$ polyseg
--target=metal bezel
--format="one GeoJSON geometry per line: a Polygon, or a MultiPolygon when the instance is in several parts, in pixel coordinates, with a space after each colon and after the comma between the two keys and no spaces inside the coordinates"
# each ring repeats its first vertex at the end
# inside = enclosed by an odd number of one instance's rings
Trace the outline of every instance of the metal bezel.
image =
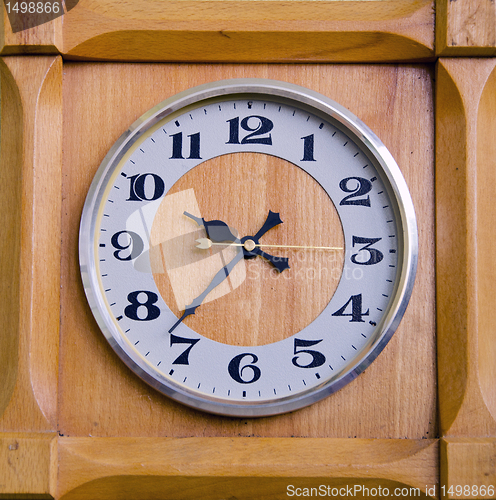
{"type": "Polygon", "coordinates": [[[84,289],[93,314],[99,326],[110,345],[128,367],[147,383],[164,394],[188,406],[216,414],[240,417],[268,416],[292,411],[312,404],[334,393],[355,378],[373,362],[386,345],[401,321],[411,295],[415,278],[418,254],[418,239],[415,212],[408,188],[399,168],[390,153],[375,134],[355,116],[345,108],[324,96],[306,88],[284,82],[262,79],[236,79],[208,83],[182,92],[162,102],[140,117],[116,142],[102,161],[89,190],[83,210],[80,227],[79,244],[80,267],[84,289]],[[278,400],[272,403],[231,403],[218,398],[200,397],[168,381],[153,376],[140,360],[133,359],[112,331],[112,321],[100,295],[93,252],[97,209],[101,201],[104,189],[113,171],[129,148],[149,129],[162,120],[189,106],[215,98],[246,95],[248,94],[292,101],[309,108],[334,123],[365,148],[372,156],[397,208],[398,229],[402,238],[402,251],[398,257],[400,268],[394,297],[386,314],[376,328],[375,341],[370,351],[350,370],[339,378],[299,395],[278,400]]]}

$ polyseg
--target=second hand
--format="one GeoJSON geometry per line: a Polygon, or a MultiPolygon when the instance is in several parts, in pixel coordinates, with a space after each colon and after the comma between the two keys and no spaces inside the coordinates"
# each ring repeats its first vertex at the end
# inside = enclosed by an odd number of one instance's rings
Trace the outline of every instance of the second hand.
{"type": "Polygon", "coordinates": [[[290,245],[264,244],[256,244],[251,240],[246,241],[244,244],[240,243],[229,243],[213,242],[208,238],[201,238],[196,240],[198,243],[197,248],[203,249],[207,249],[213,246],[235,246],[244,247],[247,251],[251,251],[255,248],[274,248],[297,249],[304,249],[327,250],[342,250],[343,247],[312,246],[290,245]]]}

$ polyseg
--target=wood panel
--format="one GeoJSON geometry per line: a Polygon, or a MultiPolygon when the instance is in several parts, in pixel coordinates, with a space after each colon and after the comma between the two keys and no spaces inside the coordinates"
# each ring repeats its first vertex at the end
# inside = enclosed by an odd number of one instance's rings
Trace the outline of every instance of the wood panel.
{"type": "Polygon", "coordinates": [[[495,5],[492,0],[469,0],[463,1],[437,0],[436,5],[436,54],[443,57],[462,56],[467,57],[490,56],[496,55],[496,14],[495,5]]]}
{"type": "Polygon", "coordinates": [[[0,498],[13,498],[50,499],[56,494],[57,474],[57,433],[0,433],[0,498]]]}
{"type": "Polygon", "coordinates": [[[168,498],[223,495],[244,498],[287,498],[287,484],[297,487],[344,487],[354,483],[370,488],[420,487],[424,492],[439,482],[437,440],[436,405],[434,293],[433,118],[432,75],[428,66],[280,66],[64,64],[64,81],[60,57],[8,57],[2,64],[2,186],[3,218],[9,235],[2,249],[2,297],[10,297],[4,316],[12,318],[1,346],[11,354],[0,368],[8,383],[1,391],[0,444],[0,496],[36,496],[43,498],[168,498]],[[77,261],[77,234],[82,205],[89,184],[106,151],[133,120],[161,100],[185,88],[214,79],[246,76],[271,77],[305,85],[331,96],[360,116],[383,140],[397,160],[412,190],[420,231],[420,259],[417,281],[411,304],[397,333],[379,359],[360,377],[336,395],[309,408],[280,417],[259,419],[232,419],[205,415],[178,405],[149,389],[126,369],[104,341],[85,302],[77,261]],[[63,139],[61,88],[63,92],[63,139]],[[57,431],[66,437],[56,438],[57,431]]]}
{"type": "Polygon", "coordinates": [[[1,63],[2,81],[2,144],[0,197],[2,222],[1,255],[1,315],[4,327],[1,338],[2,347],[0,373],[7,383],[0,386],[0,431],[42,431],[55,430],[57,419],[57,392],[59,329],[61,146],[62,62],[60,57],[41,57],[37,58],[8,58],[1,63]]]}
{"type": "Polygon", "coordinates": [[[440,443],[441,467],[441,483],[445,489],[440,491],[442,499],[462,498],[466,499],[487,498],[494,498],[496,490],[496,438],[443,438],[440,443]]]}
{"type": "Polygon", "coordinates": [[[61,18],[13,35],[5,13],[0,34],[1,54],[59,51],[67,59],[130,61],[272,62],[405,61],[432,59],[434,52],[434,0],[347,0],[337,1],[253,0],[249,2],[242,0],[174,0],[159,2],[148,0],[139,3],[139,10],[133,1],[106,0],[102,1],[80,0],[77,6],[61,18]]]}
{"type": "Polygon", "coordinates": [[[60,443],[60,465],[58,498],[65,500],[102,498],[121,499],[185,499],[198,498],[209,499],[228,498],[247,499],[286,499],[298,488],[302,497],[304,488],[314,488],[321,493],[329,491],[329,497],[346,498],[347,487],[355,493],[354,498],[366,498],[380,487],[383,494],[388,488],[390,496],[398,488],[408,498],[426,498],[425,491],[437,484],[437,440],[365,440],[331,439],[197,438],[178,439],[164,438],[117,439],[111,438],[61,438],[60,443]],[[332,494],[334,488],[345,494],[332,494]]]}
{"type": "Polygon", "coordinates": [[[453,481],[470,477],[470,485],[484,485],[488,482],[487,470],[493,470],[488,476],[494,479],[494,439],[496,435],[496,398],[495,381],[496,336],[493,319],[496,304],[493,291],[496,269],[493,262],[495,221],[492,206],[495,195],[496,169],[494,132],[496,125],[496,61],[492,59],[443,59],[438,64],[437,76],[436,137],[437,276],[438,304],[438,365],[440,430],[443,441],[443,472],[452,484],[462,484],[453,481]],[[482,442],[479,438],[492,438],[482,442]]]}
{"type": "Polygon", "coordinates": [[[405,438],[420,439],[436,435],[436,402],[434,308],[433,130],[431,74],[427,68],[380,66],[247,66],[66,64],[64,86],[64,156],[62,224],[62,301],[60,405],[59,429],[64,435],[77,436],[228,436],[405,438]],[[360,377],[334,396],[301,411],[276,417],[256,419],[229,419],[196,412],[171,401],[150,389],[128,370],[107,345],[94,320],[85,299],[79,275],[77,245],[79,220],[85,196],[97,167],[113,143],[137,117],[166,97],[193,85],[216,79],[243,76],[271,77],[309,86],[334,98],[360,116],[383,139],[402,169],[412,190],[420,228],[420,262],[414,294],[400,328],[378,360],[360,377]]]}

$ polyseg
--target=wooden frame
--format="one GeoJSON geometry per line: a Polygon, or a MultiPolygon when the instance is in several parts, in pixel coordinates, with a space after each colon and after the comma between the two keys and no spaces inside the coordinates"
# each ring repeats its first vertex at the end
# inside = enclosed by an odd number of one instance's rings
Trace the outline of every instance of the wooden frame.
{"type": "MultiPolygon", "coordinates": [[[[459,59],[440,59],[436,64],[436,247],[438,423],[433,438],[365,435],[356,439],[344,437],[269,437],[235,437],[231,429],[214,437],[166,437],[61,435],[59,408],[61,355],[60,332],[61,274],[60,257],[64,243],[62,186],[64,181],[63,73],[65,62],[74,59],[170,61],[306,62],[409,62],[427,61],[434,70],[434,26],[431,2],[369,2],[363,13],[358,2],[344,2],[326,19],[320,17],[328,2],[296,2],[286,10],[268,9],[268,22],[249,23],[250,10],[236,20],[188,16],[180,9],[166,22],[153,10],[147,23],[136,23],[130,1],[95,22],[93,3],[84,1],[63,18],[19,34],[12,34],[6,21],[2,23],[1,103],[0,224],[2,235],[0,246],[0,315],[4,320],[4,330],[0,338],[0,379],[6,381],[0,389],[0,497],[35,498],[228,498],[287,498],[287,486],[342,488],[354,483],[369,488],[419,487],[429,497],[439,498],[444,488],[445,498],[489,498],[485,494],[460,496],[448,491],[449,485],[496,486],[496,404],[495,379],[496,335],[491,325],[493,276],[496,271],[492,258],[495,145],[491,135],[496,117],[496,60],[465,57],[493,54],[489,23],[476,24],[477,42],[460,51],[439,33],[459,33],[453,20],[455,7],[467,19],[474,2],[464,7],[458,2],[437,1],[437,54],[465,56],[459,59]],[[302,11],[310,19],[297,22],[302,11]],[[270,47],[284,39],[275,51],[270,47]],[[208,55],[201,49],[209,43],[208,55]]],[[[229,9],[247,4],[234,1],[227,6],[227,19],[232,19],[229,9]]],[[[259,1],[257,8],[271,7],[259,1]]]]}
{"type": "Polygon", "coordinates": [[[7,18],[1,23],[0,44],[2,55],[25,53],[60,53],[67,59],[133,61],[285,62],[327,61],[407,61],[432,59],[434,55],[434,6],[432,0],[414,0],[330,1],[321,0],[287,1],[258,0],[247,2],[243,0],[189,0],[157,2],[151,1],[141,2],[139,10],[133,1],[118,2],[111,0],[96,2],[81,0],[77,6],[66,15],[51,22],[16,34],[12,33],[7,18]]]}

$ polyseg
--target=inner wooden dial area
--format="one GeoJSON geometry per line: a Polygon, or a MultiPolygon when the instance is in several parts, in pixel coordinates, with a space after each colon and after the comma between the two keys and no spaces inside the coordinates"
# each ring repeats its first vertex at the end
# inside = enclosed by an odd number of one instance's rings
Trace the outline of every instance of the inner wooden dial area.
{"type": "MultiPolygon", "coordinates": [[[[209,248],[197,248],[197,239],[207,238],[206,231],[184,212],[208,221],[217,220],[225,222],[237,237],[254,236],[263,225],[270,211],[279,213],[283,223],[272,228],[260,238],[261,250],[273,256],[288,257],[290,268],[279,273],[269,261],[259,256],[252,259],[241,259],[226,279],[208,295],[196,312],[183,320],[185,324],[201,335],[226,344],[251,346],[262,345],[282,340],[300,331],[316,318],[330,301],[341,277],[344,258],[344,237],[338,214],[330,198],[318,183],[302,169],[280,158],[257,153],[239,153],[225,155],[203,162],[183,176],[170,190],[157,211],[152,228],[150,256],[156,284],[163,298],[173,312],[180,318],[185,308],[208,287],[216,273],[242,250],[241,246],[227,245],[213,245],[209,248]],[[339,249],[291,248],[269,247],[270,244],[309,247],[335,247],[339,249]]],[[[182,336],[179,328],[172,333],[182,336]]]]}

